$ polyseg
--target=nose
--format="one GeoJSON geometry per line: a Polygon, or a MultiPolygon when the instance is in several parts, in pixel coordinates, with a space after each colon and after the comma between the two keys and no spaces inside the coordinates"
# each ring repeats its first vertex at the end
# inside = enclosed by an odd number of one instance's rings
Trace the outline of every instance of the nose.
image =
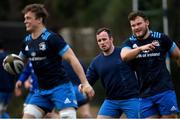
{"type": "Polygon", "coordinates": [[[104,44],[104,41],[102,40],[98,43],[103,44],[104,44]]]}
{"type": "Polygon", "coordinates": [[[136,26],[135,24],[134,29],[138,29],[139,28],[137,24],[136,26]]]}
{"type": "Polygon", "coordinates": [[[27,23],[27,19],[25,17],[24,22],[25,23],[27,23]]]}
{"type": "Polygon", "coordinates": [[[25,17],[24,19],[24,23],[27,23],[28,22],[28,18],[25,17]]]}
{"type": "Polygon", "coordinates": [[[26,20],[24,18],[24,23],[26,23],[26,20]]]}

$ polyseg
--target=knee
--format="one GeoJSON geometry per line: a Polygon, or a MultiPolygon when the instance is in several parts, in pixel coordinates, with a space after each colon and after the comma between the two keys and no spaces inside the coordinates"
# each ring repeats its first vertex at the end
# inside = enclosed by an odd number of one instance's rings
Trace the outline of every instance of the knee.
{"type": "Polygon", "coordinates": [[[76,117],[76,110],[73,108],[67,108],[60,111],[60,118],[63,119],[75,119],[76,117]]]}
{"type": "Polygon", "coordinates": [[[23,118],[42,118],[45,114],[45,112],[41,109],[38,107],[34,105],[29,104],[25,106],[24,109],[24,113],[23,118]]]}

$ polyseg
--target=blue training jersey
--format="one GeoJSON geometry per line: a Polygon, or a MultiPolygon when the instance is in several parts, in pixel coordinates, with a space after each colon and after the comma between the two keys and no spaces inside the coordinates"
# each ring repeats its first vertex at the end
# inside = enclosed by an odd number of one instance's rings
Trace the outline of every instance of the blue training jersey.
{"type": "Polygon", "coordinates": [[[24,83],[29,77],[30,75],[30,81],[32,85],[32,88],[31,86],[30,91],[34,92],[38,87],[37,81],[37,77],[35,73],[34,74],[34,70],[32,66],[32,63],[29,61],[26,65],[24,69],[20,75],[18,79],[19,80],[23,82],[24,83]]]}
{"type": "Polygon", "coordinates": [[[12,75],[5,71],[2,64],[3,64],[3,60],[7,55],[7,53],[3,51],[4,52],[0,52],[0,92],[11,92],[11,94],[14,90],[15,84],[15,76],[12,75]]]}
{"type": "Polygon", "coordinates": [[[172,90],[174,89],[172,81],[170,74],[167,69],[165,59],[166,59],[166,55],[169,51],[170,54],[176,46],[174,42],[171,40],[164,34],[157,32],[152,32],[151,30],[150,35],[147,39],[142,40],[138,40],[135,36],[132,35],[123,45],[123,47],[127,47],[131,49],[136,48],[140,46],[154,42],[158,43],[157,44],[154,51],[144,51],[140,52],[136,58],[137,59],[132,60],[133,64],[134,62],[134,67],[137,73],[138,78],[140,82],[140,92],[142,97],[152,96],[156,94],[160,93],[167,90],[172,90]]]}
{"type": "MultiPolygon", "coordinates": [[[[68,76],[70,79],[73,85],[79,85],[80,84],[80,80],[77,75],[74,71],[72,67],[68,62],[63,60],[62,63],[63,66],[68,75],[68,76]]],[[[87,69],[84,63],[80,60],[79,61],[80,63],[83,68],[83,69],[85,73],[87,69]]]]}
{"type": "Polygon", "coordinates": [[[99,78],[105,90],[106,96],[107,99],[118,100],[134,98],[139,96],[139,89],[138,82],[136,78],[135,73],[127,62],[123,62],[120,56],[120,48],[115,48],[112,54],[108,56],[104,56],[102,53],[95,57],[88,68],[86,73],[88,80],[92,86],[93,85],[94,85],[99,78]]]}
{"type": "Polygon", "coordinates": [[[31,61],[36,75],[37,75],[38,79],[38,88],[43,89],[51,89],[58,85],[59,85],[68,81],[67,76],[67,75],[64,70],[61,63],[62,59],[62,57],[67,50],[68,50],[69,46],[60,35],[57,34],[49,31],[46,29],[44,29],[42,34],[36,39],[32,39],[32,37],[31,35],[27,35],[25,38],[23,48],[22,46],[22,51],[20,52],[20,56],[23,57],[27,58],[31,61]]]}

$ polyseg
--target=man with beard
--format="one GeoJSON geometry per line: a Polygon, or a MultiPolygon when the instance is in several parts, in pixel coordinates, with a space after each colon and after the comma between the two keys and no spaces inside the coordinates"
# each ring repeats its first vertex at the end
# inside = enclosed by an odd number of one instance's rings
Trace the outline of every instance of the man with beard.
{"type": "Polygon", "coordinates": [[[165,54],[170,53],[171,57],[175,58],[178,64],[180,65],[180,51],[176,44],[167,36],[165,34],[149,30],[149,21],[146,15],[140,11],[135,12],[131,12],[128,17],[133,35],[129,37],[127,41],[124,44],[121,52],[121,56],[124,61],[132,61],[138,77],[140,84],[140,94],[142,98],[141,103],[141,118],[175,118],[179,111],[177,103],[176,94],[173,85],[171,76],[167,69],[165,60],[167,55],[165,54]]]}

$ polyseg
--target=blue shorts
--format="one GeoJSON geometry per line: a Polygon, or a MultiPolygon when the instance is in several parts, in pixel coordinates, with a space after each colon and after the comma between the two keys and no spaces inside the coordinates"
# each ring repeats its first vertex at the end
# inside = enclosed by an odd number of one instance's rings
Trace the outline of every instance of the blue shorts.
{"type": "Polygon", "coordinates": [[[4,92],[0,92],[0,111],[5,110],[6,110],[9,102],[12,96],[12,93],[4,92]]]}
{"type": "Polygon", "coordinates": [[[28,97],[27,95],[24,105],[29,104],[31,98],[34,93],[35,92],[31,91],[28,93],[28,97]]]}
{"type": "Polygon", "coordinates": [[[75,93],[76,97],[78,106],[79,107],[87,103],[88,101],[87,95],[79,91],[78,86],[76,85],[73,86],[75,93]]]}
{"type": "Polygon", "coordinates": [[[75,91],[74,93],[73,87],[71,82],[67,82],[69,83],[62,84],[52,89],[48,90],[36,90],[35,94],[33,94],[29,102],[29,104],[31,104],[36,105],[44,110],[49,112],[52,111],[53,108],[56,108],[58,111],[65,108],[72,107],[77,108],[77,101],[75,95],[75,91]]]}
{"type": "Polygon", "coordinates": [[[150,97],[144,98],[142,98],[141,103],[141,107],[140,105],[141,111],[140,115],[142,118],[146,118],[154,115],[161,115],[159,116],[164,115],[175,114],[179,112],[175,91],[169,90],[170,91],[166,91],[150,97]]]}
{"type": "Polygon", "coordinates": [[[122,114],[124,112],[127,118],[137,118],[139,117],[140,107],[140,103],[139,98],[131,98],[133,99],[121,100],[111,100],[105,99],[98,113],[98,115],[104,116],[108,116],[114,118],[120,118],[120,117],[122,114]]]}

